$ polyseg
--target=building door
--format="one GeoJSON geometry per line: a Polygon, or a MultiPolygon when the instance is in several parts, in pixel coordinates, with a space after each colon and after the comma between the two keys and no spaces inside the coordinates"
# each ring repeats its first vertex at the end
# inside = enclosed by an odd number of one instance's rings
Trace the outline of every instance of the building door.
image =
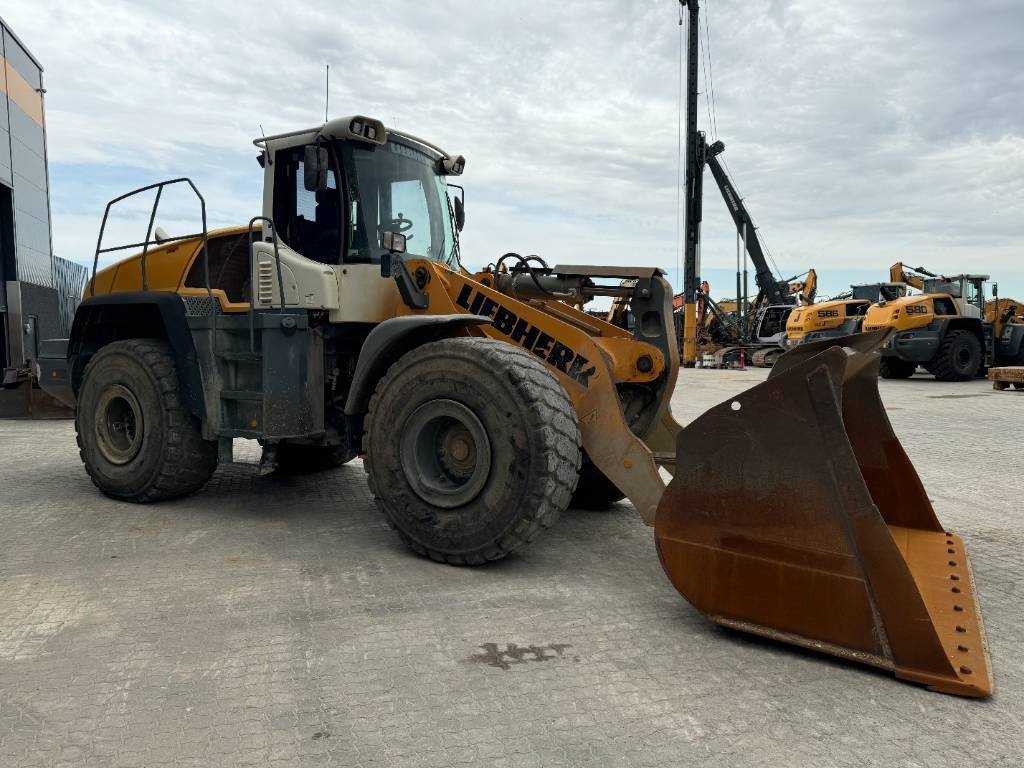
{"type": "Polygon", "coordinates": [[[0,183],[0,375],[8,365],[10,346],[8,332],[9,326],[7,312],[7,282],[17,280],[12,188],[0,183]]]}

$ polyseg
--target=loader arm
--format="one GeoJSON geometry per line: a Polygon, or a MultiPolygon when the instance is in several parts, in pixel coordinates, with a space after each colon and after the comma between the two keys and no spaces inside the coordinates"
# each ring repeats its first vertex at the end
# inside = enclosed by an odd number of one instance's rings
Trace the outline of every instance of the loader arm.
{"type": "Polygon", "coordinates": [[[518,300],[494,288],[494,275],[469,276],[427,259],[410,259],[404,264],[427,300],[422,310],[404,303],[400,314],[443,314],[464,313],[492,318],[490,325],[473,326],[472,332],[517,345],[533,353],[545,363],[565,389],[577,413],[584,449],[592,462],[632,501],[645,523],[653,526],[655,511],[665,489],[657,464],[674,465],[675,439],[680,427],[673,419],[667,406],[678,374],[678,353],[671,327],[671,288],[661,275],[651,270],[639,283],[638,293],[648,291],[651,295],[634,300],[632,308],[638,319],[634,334],[555,300],[518,300]],[[647,401],[637,406],[636,396],[647,401]]]}

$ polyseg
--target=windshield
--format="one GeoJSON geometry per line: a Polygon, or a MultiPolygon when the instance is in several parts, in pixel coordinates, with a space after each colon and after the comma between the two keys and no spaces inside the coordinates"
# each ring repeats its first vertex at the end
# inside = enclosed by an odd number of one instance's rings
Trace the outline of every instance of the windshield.
{"type": "Polygon", "coordinates": [[[406,236],[406,254],[443,262],[458,269],[458,241],[453,229],[451,210],[445,177],[437,174],[437,159],[411,146],[392,139],[382,146],[373,146],[344,142],[342,148],[348,196],[349,240],[346,244],[346,262],[379,262],[381,255],[387,252],[381,245],[381,236],[384,231],[400,232],[406,236]]]}

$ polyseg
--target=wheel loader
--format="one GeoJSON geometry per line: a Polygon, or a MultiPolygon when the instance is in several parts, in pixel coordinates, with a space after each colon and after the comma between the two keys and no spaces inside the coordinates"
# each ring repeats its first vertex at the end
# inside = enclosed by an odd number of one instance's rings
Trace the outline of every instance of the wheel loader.
{"type": "Polygon", "coordinates": [[[1018,364],[1024,361],[1024,326],[1014,318],[1015,307],[1012,303],[997,312],[993,302],[986,303],[985,290],[989,275],[969,274],[941,276],[920,268],[911,270],[898,263],[891,267],[892,276],[920,289],[922,293],[879,302],[868,309],[863,320],[863,330],[891,329],[892,335],[882,351],[881,374],[884,378],[909,378],[922,365],[940,381],[965,381],[973,378],[992,365],[1018,364]]]}
{"type": "Polygon", "coordinates": [[[672,585],[715,623],[875,666],[938,691],[982,698],[993,691],[984,633],[963,541],[940,526],[917,475],[890,426],[876,389],[880,332],[803,345],[782,358],[767,381],[715,407],[683,430],[668,409],[679,367],[669,283],[656,267],[550,266],[538,257],[507,253],[476,274],[461,267],[459,237],[467,213],[455,183],[466,161],[425,140],[359,115],[257,140],[264,189],[262,213],[244,226],[208,232],[204,199],[188,178],[158,183],[111,201],[104,214],[91,277],[68,340],[49,342],[38,371],[48,390],[76,409],[77,438],[86,471],[104,495],[133,502],[156,502],[198,492],[240,437],[263,443],[262,471],[291,472],[331,468],[361,455],[375,502],[402,539],[418,554],[455,565],[483,564],[519,551],[572,504],[599,505],[626,496],[653,531],[656,550],[672,585]],[[143,193],[154,198],[145,237],[136,243],[107,247],[103,237],[112,206],[143,193]],[[202,230],[173,236],[154,226],[161,197],[172,185],[193,190],[201,212],[202,230]],[[599,295],[628,303],[633,322],[629,331],[578,309],[599,295]],[[99,271],[98,259],[121,249],[139,253],[99,271]],[[788,444],[785,460],[777,458],[780,438],[788,444]]]}
{"type": "Polygon", "coordinates": [[[865,312],[874,302],[892,300],[906,294],[906,285],[901,282],[853,284],[850,291],[830,299],[794,309],[786,322],[786,335],[782,344],[787,350],[802,343],[850,335],[861,331],[865,312]]]}

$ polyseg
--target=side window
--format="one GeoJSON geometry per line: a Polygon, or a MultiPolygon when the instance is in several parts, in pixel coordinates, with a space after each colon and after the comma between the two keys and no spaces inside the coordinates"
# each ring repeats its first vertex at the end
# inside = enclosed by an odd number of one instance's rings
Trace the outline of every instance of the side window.
{"type": "Polygon", "coordinates": [[[978,284],[972,281],[967,281],[967,302],[974,305],[980,304],[980,293],[978,289],[979,288],[978,284]]]}
{"type": "Polygon", "coordinates": [[[292,249],[311,259],[325,263],[338,263],[342,230],[341,199],[336,175],[333,169],[328,172],[328,189],[313,192],[306,189],[304,183],[304,146],[276,153],[274,219],[280,238],[292,249]]]}
{"type": "MultiPolygon", "coordinates": [[[[213,237],[209,239],[209,265],[210,287],[223,290],[231,303],[248,302],[250,294],[250,282],[248,236],[246,232],[242,234],[213,237]]],[[[201,248],[186,277],[185,286],[195,288],[206,288],[206,283],[203,252],[201,248]]]]}

